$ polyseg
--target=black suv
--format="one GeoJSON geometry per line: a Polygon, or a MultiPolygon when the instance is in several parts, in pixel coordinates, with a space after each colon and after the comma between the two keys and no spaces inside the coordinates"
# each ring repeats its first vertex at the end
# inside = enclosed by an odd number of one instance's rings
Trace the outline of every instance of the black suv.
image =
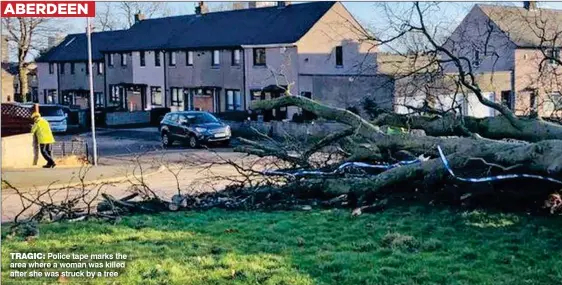
{"type": "Polygon", "coordinates": [[[186,141],[191,148],[197,148],[200,144],[213,143],[219,143],[225,145],[229,145],[231,136],[231,130],[229,126],[221,122],[211,114],[207,112],[197,111],[182,111],[167,113],[160,123],[159,131],[163,147],[171,146],[174,141],[186,141]]]}

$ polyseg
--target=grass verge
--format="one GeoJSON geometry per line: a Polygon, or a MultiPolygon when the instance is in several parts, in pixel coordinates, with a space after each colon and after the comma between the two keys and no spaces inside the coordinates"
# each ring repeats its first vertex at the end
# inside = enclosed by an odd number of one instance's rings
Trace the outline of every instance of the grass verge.
{"type": "MultiPolygon", "coordinates": [[[[493,213],[479,211],[457,212],[449,209],[412,206],[394,208],[378,214],[368,214],[354,218],[345,210],[318,210],[306,212],[229,212],[218,210],[203,212],[186,212],[126,217],[117,226],[99,222],[57,223],[42,225],[37,240],[27,241],[18,238],[6,239],[7,232],[2,231],[2,284],[29,284],[30,279],[9,278],[11,252],[123,253],[132,256],[124,269],[117,278],[69,279],[67,284],[161,284],[492,284],[558,284],[562,278],[561,220],[556,218],[493,213]]],[[[42,282],[56,282],[56,278],[35,280],[42,282]]]]}

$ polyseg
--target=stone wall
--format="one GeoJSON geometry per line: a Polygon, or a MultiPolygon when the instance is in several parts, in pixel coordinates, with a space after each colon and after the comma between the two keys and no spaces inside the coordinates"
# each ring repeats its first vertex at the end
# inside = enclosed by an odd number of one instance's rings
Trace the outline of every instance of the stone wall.
{"type": "Polygon", "coordinates": [[[131,125],[144,124],[150,124],[150,112],[140,111],[136,112],[114,112],[106,114],[106,125],[109,126],[131,125]]]}
{"type": "Polygon", "coordinates": [[[36,144],[34,144],[34,139],[31,133],[26,134],[16,135],[2,138],[2,168],[24,168],[45,165],[46,161],[42,157],[36,144]]]}

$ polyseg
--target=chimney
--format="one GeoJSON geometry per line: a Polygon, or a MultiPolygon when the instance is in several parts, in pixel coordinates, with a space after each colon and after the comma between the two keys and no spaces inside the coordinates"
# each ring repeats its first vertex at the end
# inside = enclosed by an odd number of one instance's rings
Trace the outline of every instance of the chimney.
{"type": "Polygon", "coordinates": [[[195,14],[199,16],[203,14],[208,13],[208,8],[204,2],[205,1],[199,1],[198,4],[195,9],[195,14]]]}
{"type": "Polygon", "coordinates": [[[290,5],[290,2],[284,1],[277,1],[277,7],[279,8],[283,8],[287,6],[289,3],[290,5]]]}
{"type": "Polygon", "coordinates": [[[7,36],[3,35],[1,37],[1,62],[4,63],[9,62],[9,58],[8,41],[7,36]]]}
{"type": "Polygon", "coordinates": [[[134,15],[134,20],[135,24],[145,19],[145,15],[141,13],[140,12],[140,11],[134,15]]]}
{"type": "Polygon", "coordinates": [[[267,7],[276,6],[278,2],[259,1],[249,1],[248,3],[248,7],[249,9],[256,8],[260,8],[267,7]]]}
{"type": "Polygon", "coordinates": [[[537,5],[536,1],[524,1],[523,3],[524,9],[528,10],[529,11],[533,11],[537,9],[537,5]]]}

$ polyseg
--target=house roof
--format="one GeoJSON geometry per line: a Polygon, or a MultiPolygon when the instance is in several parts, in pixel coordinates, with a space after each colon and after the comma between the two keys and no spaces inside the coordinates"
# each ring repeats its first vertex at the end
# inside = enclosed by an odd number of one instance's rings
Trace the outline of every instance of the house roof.
{"type": "Polygon", "coordinates": [[[142,20],[131,27],[121,39],[103,47],[101,50],[108,52],[162,49],[203,48],[222,47],[229,47],[245,45],[285,44],[296,42],[310,30],[313,25],[337,2],[311,2],[313,3],[292,4],[282,8],[274,7],[257,8],[220,12],[212,12],[201,15],[189,15],[142,20]]]}
{"type": "MultiPolygon", "coordinates": [[[[551,40],[558,34],[562,32],[562,10],[552,9],[545,9],[539,8],[532,10],[528,10],[524,8],[511,6],[489,5],[485,5],[479,4],[478,6],[502,31],[506,33],[513,43],[520,47],[535,47],[551,45],[553,44],[551,40]]],[[[556,45],[558,46],[562,45],[562,39],[559,34],[556,45]]]]}
{"type": "Polygon", "coordinates": [[[15,62],[2,62],[1,65],[2,70],[3,70],[12,75],[17,75],[18,73],[18,64],[15,62]]]}
{"type": "MultiPolygon", "coordinates": [[[[37,58],[35,62],[57,62],[80,61],[87,61],[88,59],[87,37],[85,33],[79,34],[71,34],[66,36],[62,42],[37,58]]],[[[100,51],[119,41],[126,34],[126,30],[118,30],[116,31],[109,31],[92,33],[92,61],[99,61],[103,59],[103,55],[100,51]]]]}

